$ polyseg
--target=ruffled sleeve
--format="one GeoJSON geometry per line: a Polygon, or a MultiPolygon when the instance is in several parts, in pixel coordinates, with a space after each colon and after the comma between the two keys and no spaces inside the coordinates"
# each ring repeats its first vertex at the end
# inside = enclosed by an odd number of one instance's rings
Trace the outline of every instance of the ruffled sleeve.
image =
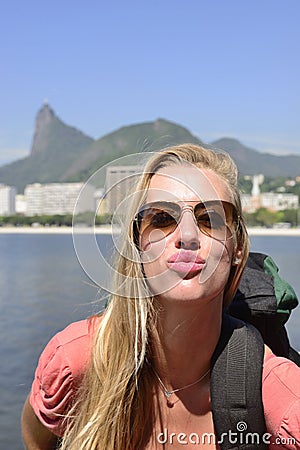
{"type": "Polygon", "coordinates": [[[276,450],[286,449],[295,450],[300,448],[300,368],[292,362],[284,358],[278,357],[271,355],[265,362],[263,372],[263,382],[262,391],[267,431],[272,435],[270,439],[272,444],[276,445],[276,450]]]}
{"type": "Polygon", "coordinates": [[[64,432],[64,417],[75,399],[90,356],[91,348],[91,332],[88,320],[71,324],[64,330],[53,337],[45,348],[40,357],[32,387],[30,397],[30,403],[36,415],[44,426],[58,436],[62,436],[64,432]]]}

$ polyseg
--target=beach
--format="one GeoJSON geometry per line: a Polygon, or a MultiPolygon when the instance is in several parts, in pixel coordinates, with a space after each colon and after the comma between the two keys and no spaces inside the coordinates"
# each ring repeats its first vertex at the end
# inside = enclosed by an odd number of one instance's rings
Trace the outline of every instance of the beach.
{"type": "Polygon", "coordinates": [[[0,234],[72,234],[73,232],[77,234],[81,233],[84,234],[88,233],[105,234],[111,234],[119,231],[117,229],[108,225],[102,225],[104,226],[92,227],[75,227],[77,228],[61,226],[63,227],[46,227],[42,226],[36,227],[25,226],[19,227],[0,227],[0,234]]]}
{"type": "MultiPolygon", "coordinates": [[[[90,227],[75,227],[77,228],[69,227],[48,227],[38,226],[32,227],[28,226],[16,227],[11,226],[5,227],[0,227],[0,234],[73,234],[71,233],[78,234],[92,233],[99,234],[107,234],[118,233],[119,230],[116,226],[112,227],[109,225],[102,225],[104,226],[90,227]]],[[[270,228],[256,227],[254,228],[248,228],[248,232],[249,236],[300,236],[300,228],[270,228]]]]}

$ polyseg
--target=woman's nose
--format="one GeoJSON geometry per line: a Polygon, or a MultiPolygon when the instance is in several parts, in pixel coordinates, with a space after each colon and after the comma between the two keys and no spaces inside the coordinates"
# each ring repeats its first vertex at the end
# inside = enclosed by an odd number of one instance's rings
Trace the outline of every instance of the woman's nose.
{"type": "Polygon", "coordinates": [[[200,248],[200,236],[199,229],[195,221],[193,211],[189,210],[183,211],[183,213],[180,221],[176,230],[176,247],[185,249],[196,250],[200,248]]]}

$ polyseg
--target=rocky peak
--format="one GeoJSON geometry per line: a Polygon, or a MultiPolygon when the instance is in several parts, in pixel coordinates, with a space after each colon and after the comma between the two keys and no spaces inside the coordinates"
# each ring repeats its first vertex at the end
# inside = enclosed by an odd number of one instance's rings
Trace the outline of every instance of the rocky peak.
{"type": "Polygon", "coordinates": [[[41,109],[37,113],[35,124],[35,128],[32,145],[31,150],[31,155],[33,155],[42,152],[46,144],[45,136],[50,125],[56,118],[55,114],[47,102],[45,102],[41,109]]]}

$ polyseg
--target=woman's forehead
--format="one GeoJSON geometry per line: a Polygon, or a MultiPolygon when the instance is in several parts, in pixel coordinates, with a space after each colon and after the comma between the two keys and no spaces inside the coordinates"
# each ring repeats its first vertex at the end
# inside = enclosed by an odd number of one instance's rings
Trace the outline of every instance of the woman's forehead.
{"type": "Polygon", "coordinates": [[[147,202],[158,200],[162,200],[177,201],[181,200],[185,201],[192,200],[217,200],[232,201],[231,194],[225,181],[218,175],[214,172],[207,169],[200,169],[192,165],[190,166],[169,166],[158,171],[151,179],[147,196],[147,202]]]}

